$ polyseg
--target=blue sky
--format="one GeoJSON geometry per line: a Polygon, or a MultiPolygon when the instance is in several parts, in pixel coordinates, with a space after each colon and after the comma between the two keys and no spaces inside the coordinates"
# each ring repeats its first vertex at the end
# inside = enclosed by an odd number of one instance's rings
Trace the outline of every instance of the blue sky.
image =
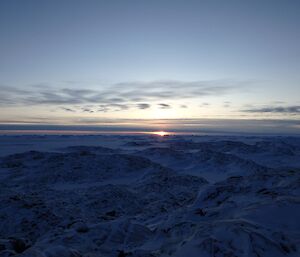
{"type": "MultiPolygon", "coordinates": [[[[128,0],[119,1],[35,0],[1,0],[0,5],[0,101],[0,123],[65,124],[72,125],[91,124],[95,125],[133,120],[135,125],[143,120],[172,119],[183,122],[187,119],[207,119],[218,120],[227,119],[250,120],[291,120],[295,129],[299,128],[300,96],[300,2],[295,0],[225,1],[162,0],[158,1],[128,0]]],[[[277,130],[281,129],[276,121],[277,130]]]]}

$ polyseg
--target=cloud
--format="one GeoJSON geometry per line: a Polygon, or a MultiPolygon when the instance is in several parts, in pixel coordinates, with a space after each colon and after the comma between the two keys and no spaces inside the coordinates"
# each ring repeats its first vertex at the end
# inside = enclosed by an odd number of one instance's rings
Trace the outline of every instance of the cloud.
{"type": "Polygon", "coordinates": [[[300,114],[300,106],[269,106],[267,107],[258,108],[254,108],[243,110],[242,110],[243,112],[254,113],[267,113],[290,114],[300,114]]]}
{"type": "Polygon", "coordinates": [[[209,103],[205,102],[199,105],[200,107],[209,106],[211,104],[209,103]]]}
{"type": "Polygon", "coordinates": [[[140,109],[146,109],[150,108],[151,105],[146,103],[139,103],[141,104],[137,104],[137,107],[140,109]]]}
{"type": "Polygon", "coordinates": [[[159,103],[158,105],[160,109],[169,109],[172,107],[168,104],[162,103],[159,103]]]}
{"type": "Polygon", "coordinates": [[[70,108],[64,107],[60,107],[60,109],[68,112],[76,112],[76,110],[70,108]]]}
{"type": "Polygon", "coordinates": [[[187,105],[180,105],[180,108],[187,108],[187,105]]]}
{"type": "Polygon", "coordinates": [[[128,110],[129,108],[129,106],[125,104],[109,104],[111,105],[107,105],[111,108],[112,108],[113,111],[117,111],[128,110]]]}
{"type": "Polygon", "coordinates": [[[82,112],[94,113],[94,111],[89,108],[82,108],[82,110],[81,108],[82,112]]]}
{"type": "Polygon", "coordinates": [[[231,102],[229,101],[224,101],[223,103],[223,107],[226,108],[230,107],[231,106],[231,102]]]}
{"type": "Polygon", "coordinates": [[[110,109],[108,107],[104,106],[99,106],[101,107],[97,109],[97,112],[108,112],[110,109]]]}
{"type": "Polygon", "coordinates": [[[213,96],[226,94],[238,89],[241,83],[237,83],[232,81],[226,80],[200,81],[185,81],[165,80],[160,81],[140,82],[128,82],[118,83],[113,86],[125,92],[121,92],[121,95],[126,98],[134,96],[135,97],[154,99],[156,100],[166,98],[174,99],[179,98],[194,98],[206,96],[213,96]]]}
{"type": "Polygon", "coordinates": [[[107,85],[100,85],[91,89],[87,85],[83,88],[69,88],[71,84],[66,84],[54,87],[49,85],[41,87],[33,86],[25,86],[21,89],[16,87],[0,85],[1,96],[0,97],[0,106],[49,105],[76,105],[93,104],[108,105],[112,108],[125,110],[127,105],[131,105],[141,109],[143,102],[159,101],[164,100],[188,99],[199,98],[207,96],[218,96],[227,94],[241,90],[241,85],[249,85],[249,81],[242,82],[227,80],[195,81],[160,80],[156,81],[125,82],[107,85]],[[141,105],[135,103],[140,101],[141,105]]]}
{"type": "Polygon", "coordinates": [[[117,104],[113,103],[111,104],[103,104],[98,106],[97,112],[101,112],[118,111],[127,110],[131,107],[129,105],[125,104],[117,104]]]}
{"type": "MultiPolygon", "coordinates": [[[[78,112],[89,113],[102,112],[115,111],[119,111],[126,110],[130,108],[130,106],[125,104],[104,104],[100,105],[76,105],[71,107],[67,107],[63,106],[53,110],[53,112],[57,111],[58,109],[63,110],[69,112],[78,112]]],[[[144,109],[148,106],[140,106],[143,107],[144,109]]]]}

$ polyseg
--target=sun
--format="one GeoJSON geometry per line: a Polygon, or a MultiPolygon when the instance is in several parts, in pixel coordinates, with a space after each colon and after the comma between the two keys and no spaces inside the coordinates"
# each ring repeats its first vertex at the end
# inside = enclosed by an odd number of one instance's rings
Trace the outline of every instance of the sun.
{"type": "Polygon", "coordinates": [[[168,134],[170,133],[163,131],[156,131],[158,132],[153,132],[153,134],[158,135],[163,137],[164,136],[170,135],[168,134]]]}

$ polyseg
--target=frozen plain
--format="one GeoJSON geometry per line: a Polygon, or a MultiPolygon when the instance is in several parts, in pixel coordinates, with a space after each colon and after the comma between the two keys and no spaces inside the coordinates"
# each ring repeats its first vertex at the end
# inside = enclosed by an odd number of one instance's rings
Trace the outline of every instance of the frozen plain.
{"type": "Polygon", "coordinates": [[[128,256],[163,257],[167,256],[186,257],[261,257],[300,256],[300,137],[250,136],[175,136],[161,137],[152,135],[76,136],[28,136],[0,136],[0,256],[73,257],[79,256],[120,257],[128,256]]]}

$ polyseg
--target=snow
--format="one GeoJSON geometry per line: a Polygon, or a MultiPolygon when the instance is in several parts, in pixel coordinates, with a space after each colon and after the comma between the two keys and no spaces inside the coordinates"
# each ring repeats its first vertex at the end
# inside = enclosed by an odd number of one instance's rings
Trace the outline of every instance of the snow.
{"type": "Polygon", "coordinates": [[[134,256],[157,257],[174,256],[179,257],[220,256],[265,257],[300,256],[300,138],[292,137],[177,136],[160,137],[151,135],[73,136],[28,136],[0,136],[0,256],[41,257],[88,257],[96,256],[111,257],[134,256]]]}

